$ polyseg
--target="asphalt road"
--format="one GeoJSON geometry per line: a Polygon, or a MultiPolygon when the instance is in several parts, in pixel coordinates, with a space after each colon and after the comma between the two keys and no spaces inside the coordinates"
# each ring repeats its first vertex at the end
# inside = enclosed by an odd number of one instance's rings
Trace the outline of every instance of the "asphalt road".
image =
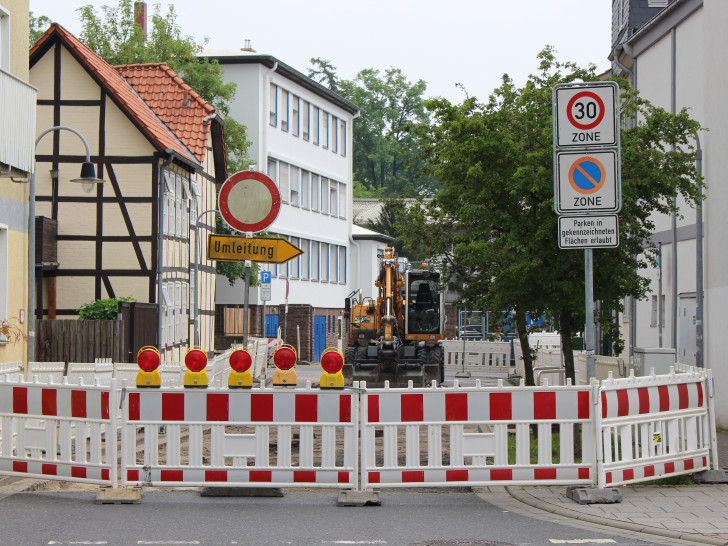
{"type": "Polygon", "coordinates": [[[288,491],[284,498],[201,498],[196,491],[145,491],[143,502],[138,505],[95,505],[95,493],[90,491],[66,491],[18,493],[0,500],[0,544],[92,544],[96,545],[171,544],[289,544],[301,545],[346,544],[402,545],[415,544],[472,546],[510,544],[528,545],[581,544],[659,544],[643,534],[640,538],[619,536],[604,528],[598,530],[557,523],[558,518],[534,518],[501,508],[468,490],[384,492],[382,507],[336,508],[336,491],[314,492],[288,491]]]}

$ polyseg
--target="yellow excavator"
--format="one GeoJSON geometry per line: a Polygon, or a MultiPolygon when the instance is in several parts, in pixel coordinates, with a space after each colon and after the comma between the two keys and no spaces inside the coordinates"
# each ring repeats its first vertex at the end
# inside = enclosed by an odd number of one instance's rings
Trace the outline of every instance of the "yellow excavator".
{"type": "Polygon", "coordinates": [[[362,299],[360,289],[349,295],[345,301],[345,316],[349,326],[348,344],[345,353],[343,373],[348,385],[353,381],[366,381],[368,386],[382,386],[386,380],[393,387],[406,387],[411,379],[414,386],[428,386],[434,380],[440,383],[444,380],[444,354],[440,342],[443,338],[445,317],[444,308],[444,294],[440,287],[440,273],[427,270],[414,270],[400,271],[400,264],[395,248],[387,247],[379,259],[379,273],[375,284],[378,289],[378,299],[368,298],[362,299]]]}

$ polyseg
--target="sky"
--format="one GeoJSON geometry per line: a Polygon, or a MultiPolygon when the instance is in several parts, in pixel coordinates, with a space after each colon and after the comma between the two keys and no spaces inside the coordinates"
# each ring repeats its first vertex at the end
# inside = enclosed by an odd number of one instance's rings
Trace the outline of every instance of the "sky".
{"type": "MultiPolygon", "coordinates": [[[[338,0],[177,0],[173,2],[160,2],[164,14],[173,3],[181,33],[192,36],[199,42],[209,37],[209,47],[239,50],[247,38],[258,53],[271,55],[305,74],[312,56],[330,60],[341,78],[352,79],[361,69],[374,68],[383,71],[390,67],[399,68],[411,83],[423,79],[427,84],[426,96],[442,96],[453,102],[460,102],[467,96],[455,85],[460,83],[468,94],[484,100],[501,82],[502,75],[507,72],[518,86],[538,69],[537,53],[547,45],[555,46],[559,60],[575,62],[581,66],[595,64],[599,72],[608,69],[611,31],[611,0],[369,0],[358,2],[338,0]]],[[[36,16],[45,15],[78,36],[81,29],[77,10],[81,5],[116,6],[117,0],[30,0],[30,10],[36,16]]],[[[149,17],[154,11],[154,2],[147,2],[149,17]]]]}

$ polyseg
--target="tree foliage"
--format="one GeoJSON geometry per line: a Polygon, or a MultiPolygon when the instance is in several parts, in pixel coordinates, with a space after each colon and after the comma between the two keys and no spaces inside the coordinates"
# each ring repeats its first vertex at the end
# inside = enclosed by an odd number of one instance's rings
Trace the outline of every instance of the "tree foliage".
{"type": "Polygon", "coordinates": [[[29,14],[29,47],[32,47],[35,43],[44,33],[52,22],[48,17],[43,15],[35,17],[31,11],[29,14]]]}
{"type": "MultiPolygon", "coordinates": [[[[134,4],[132,0],[118,0],[118,6],[102,6],[100,17],[91,5],[84,6],[78,9],[82,25],[81,40],[96,53],[112,65],[138,63],[157,63],[166,62],[193,89],[225,118],[225,142],[229,172],[236,172],[249,166],[248,150],[250,143],[247,138],[246,127],[228,116],[230,109],[229,103],[235,95],[236,84],[224,82],[222,68],[217,61],[199,58],[204,44],[197,43],[192,36],[184,35],[178,24],[174,6],[170,5],[166,13],[162,13],[160,4],[155,4],[151,22],[151,30],[147,37],[135,21],[134,4]]],[[[236,278],[242,278],[243,268],[217,262],[218,273],[225,275],[232,284],[236,278]]]]}
{"type": "Polygon", "coordinates": [[[409,124],[429,123],[429,116],[424,107],[426,84],[422,79],[414,83],[409,82],[400,69],[390,68],[382,72],[372,68],[361,70],[353,80],[343,80],[337,76],[335,67],[327,59],[312,58],[308,76],[331,89],[361,108],[361,115],[354,121],[353,138],[353,169],[356,182],[355,197],[375,196],[384,197],[403,197],[432,196],[438,188],[435,178],[422,172],[423,161],[417,157],[416,135],[406,130],[409,124]]]}
{"type": "MultiPolygon", "coordinates": [[[[421,124],[413,130],[420,143],[420,157],[428,162],[427,171],[439,179],[443,187],[427,209],[410,216],[405,231],[407,236],[430,246],[443,259],[444,273],[468,308],[513,311],[526,360],[527,382],[532,384],[525,314],[548,316],[559,328],[565,346],[567,375],[574,378],[571,338],[584,325],[584,260],[582,251],[559,249],[553,195],[552,114],[552,89],[555,84],[597,80],[593,65],[587,69],[557,61],[550,47],[539,53],[540,69],[519,89],[506,74],[501,84],[483,104],[472,96],[457,106],[442,98],[425,103],[434,116],[434,124],[421,124]]],[[[692,136],[700,127],[684,110],[674,115],[651,105],[621,80],[622,150],[622,205],[619,248],[594,250],[594,295],[605,311],[621,310],[624,296],[645,297],[649,282],[638,273],[654,261],[654,250],[644,246],[654,228],[650,215],[673,211],[673,197],[680,195],[690,204],[699,196],[692,136]],[[637,126],[626,128],[638,113],[641,121],[637,126]]]]}

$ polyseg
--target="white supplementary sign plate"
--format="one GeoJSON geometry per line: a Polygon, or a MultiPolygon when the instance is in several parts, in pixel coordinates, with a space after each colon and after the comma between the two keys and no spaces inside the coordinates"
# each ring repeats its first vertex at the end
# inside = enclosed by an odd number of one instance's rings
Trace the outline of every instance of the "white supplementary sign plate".
{"type": "Polygon", "coordinates": [[[619,246],[619,230],[618,217],[614,215],[592,215],[588,216],[560,216],[558,220],[559,232],[559,248],[564,249],[609,248],[615,248],[619,246]]]}

